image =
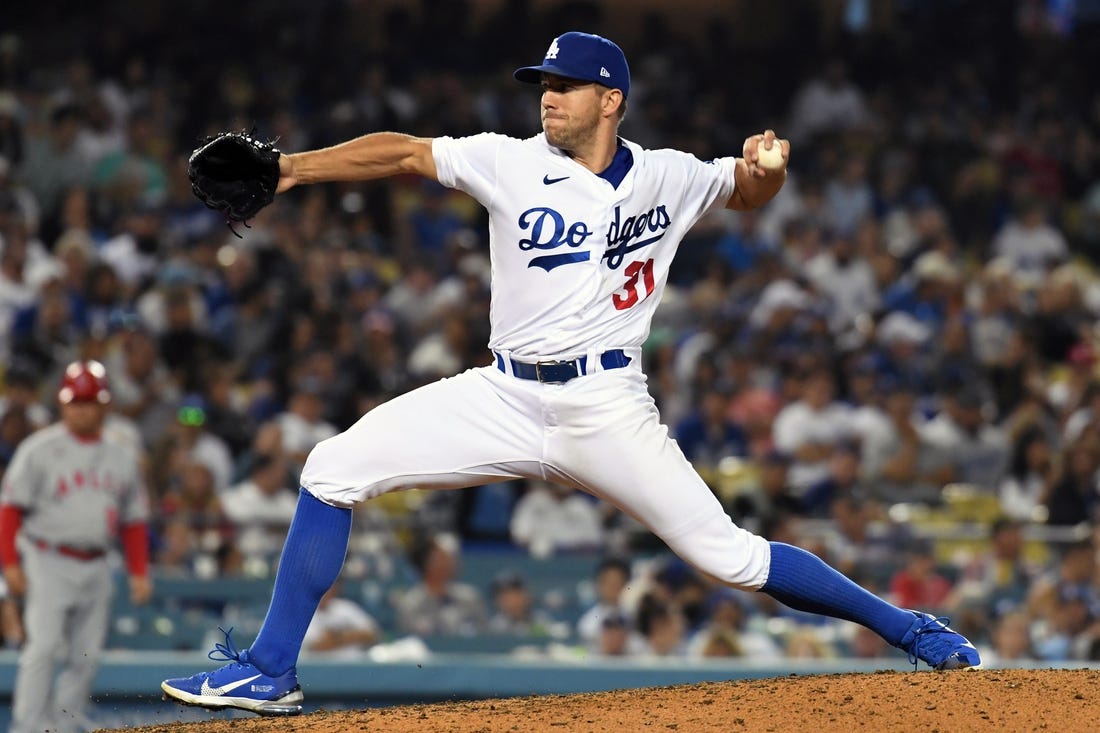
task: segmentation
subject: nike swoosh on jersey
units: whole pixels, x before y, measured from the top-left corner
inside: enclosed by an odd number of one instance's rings
[[[257,679],[263,675],[258,674],[253,676],[228,684],[215,688],[210,688],[208,679],[204,679],[199,692],[204,696],[221,696]]]
[[[558,182],[565,180],[569,178],[569,176],[566,176],[558,178],[550,178],[548,174],[544,175],[543,182],[546,185],[551,185]]]

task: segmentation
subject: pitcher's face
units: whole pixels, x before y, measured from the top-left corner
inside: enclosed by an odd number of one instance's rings
[[[595,136],[601,115],[602,87],[594,83],[571,79],[548,74],[542,80],[541,118],[544,131],[550,144],[564,150],[574,150],[590,142]]]

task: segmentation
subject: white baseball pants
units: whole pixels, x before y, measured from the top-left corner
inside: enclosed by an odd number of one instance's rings
[[[768,578],[770,547],[765,539],[736,526],[671,438],[646,387],[646,376],[635,363],[628,366],[581,376],[561,385],[519,379],[490,366],[476,368],[409,392],[375,408],[346,431],[315,446],[302,471],[302,487],[324,502],[343,508],[393,490],[463,488],[511,478],[539,478],[580,489],[610,503],[644,524],[685,561],[729,586],[757,591]]]

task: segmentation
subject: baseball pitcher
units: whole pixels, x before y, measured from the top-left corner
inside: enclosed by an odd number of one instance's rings
[[[20,654],[13,701],[13,733],[82,730],[86,728],[84,713],[108,627],[113,578],[106,553],[120,539],[126,555],[132,601],[147,602],[151,591],[148,569],[147,523],[149,508],[135,449],[103,432],[110,395],[104,367],[97,361],[78,361],[67,365],[58,397],[62,420],[29,436],[19,445],[4,479],[0,501],[0,560],[10,592],[24,599],[25,643]],[[55,675],[58,656],[62,658],[60,673]]]
[[[423,139],[389,132],[371,134],[325,149],[277,157],[278,181],[270,195],[300,185],[332,181],[357,181],[413,173],[468,193],[489,210],[492,283],[490,363],[405,394],[372,410],[344,433],[316,445],[305,464],[297,512],[286,541],[267,618],[252,648],[238,651],[228,639],[216,649],[231,663],[215,671],[163,682],[163,693],[180,702],[214,708],[234,707],[269,715],[300,712],[303,696],[294,670],[303,636],[320,598],[340,572],[350,531],[352,505],[387,492],[417,487],[452,489],[518,477],[543,479],[589,492],[637,518],[693,566],[735,588],[765,592],[791,607],[859,622],[937,670],[978,665],[976,649],[941,618],[889,605],[800,548],[769,541],[735,526],[662,425],[641,367],[641,351],[680,240],[703,215],[717,209],[751,210],[769,201],[784,184],[790,145],[770,130],[748,137],[739,156],[703,161],[679,151],[645,149],[617,135],[631,91],[627,61],[617,44],[599,36],[571,31],[553,39],[541,64],[516,70],[517,80],[541,85],[542,133],[524,140],[488,133],[462,138]],[[209,201],[234,220],[242,211],[225,201],[266,202],[269,184],[238,198],[224,194],[234,181],[223,165],[213,174],[223,191]],[[191,157],[197,194],[204,196],[202,149]],[[271,173],[243,178],[270,181]]]

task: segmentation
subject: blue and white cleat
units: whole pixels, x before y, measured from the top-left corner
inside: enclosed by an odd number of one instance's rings
[[[897,646],[908,653],[910,663],[917,667],[918,660],[922,660],[935,670],[953,670],[981,666],[980,654],[971,642],[948,626],[950,619],[912,610],[915,619]]]
[[[166,697],[183,704],[213,709],[235,708],[263,715],[296,715],[302,712],[303,695],[294,668],[276,677],[266,675],[248,660],[248,650],[238,651],[231,640],[229,632],[220,629],[225,635],[226,644],[215,644],[215,649],[207,655],[214,661],[227,661],[231,662],[212,672],[203,672],[189,677],[166,680],[160,685]]]

